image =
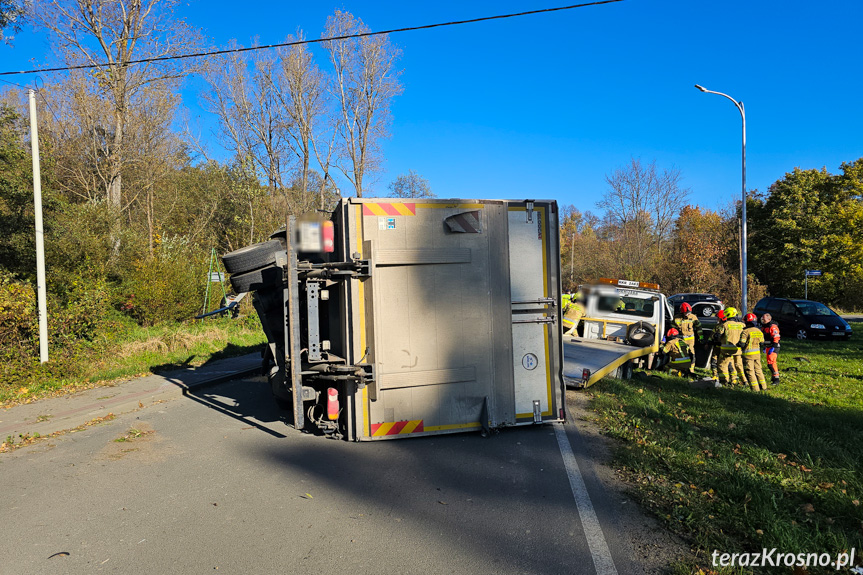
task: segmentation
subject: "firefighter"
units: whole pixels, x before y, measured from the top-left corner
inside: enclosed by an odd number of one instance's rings
[[[734,307],[725,308],[725,315],[726,321],[717,328],[720,345],[719,372],[721,382],[736,385],[741,379],[743,383],[747,383],[742,360],[742,351],[737,345],[745,325],[737,319],[737,311]]]
[[[772,316],[768,313],[764,313],[761,318],[761,328],[764,335],[765,343],[765,351],[767,366],[771,372],[772,378],[771,385],[778,385],[780,377],[777,363],[777,358],[780,346],[780,333],[779,328],[776,322],[772,321]]]
[[[672,327],[668,330],[665,343],[662,350],[669,358],[668,370],[673,374],[677,371],[683,376],[696,377],[692,371],[692,364],[693,356],[690,352],[689,348],[677,329]]]
[[[719,358],[721,350],[721,345],[719,328],[726,320],[723,309],[717,312],[717,316],[719,322],[712,332],[710,340],[706,345],[710,348],[710,365],[713,381],[719,381]]]
[[[571,294],[564,296],[563,305],[563,324],[565,331],[564,336],[576,336],[578,326],[585,312],[584,303],[584,298],[582,292],[578,291],[575,295]]]
[[[692,313],[692,306],[685,302],[681,304],[679,312],[675,315],[674,322],[682,336],[682,338],[687,345],[693,358],[695,357],[695,344],[697,340],[700,344],[703,339],[703,335],[701,323],[696,315]]]
[[[742,350],[743,360],[750,387],[754,391],[764,391],[767,387],[760,360],[761,346],[764,342],[764,336],[761,330],[758,326],[756,317],[752,312],[744,316],[746,327],[743,331],[737,345]]]

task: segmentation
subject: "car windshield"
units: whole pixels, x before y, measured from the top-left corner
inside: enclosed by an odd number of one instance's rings
[[[802,314],[806,316],[831,316],[835,314],[828,307],[823,304],[815,302],[797,302],[796,305]]]

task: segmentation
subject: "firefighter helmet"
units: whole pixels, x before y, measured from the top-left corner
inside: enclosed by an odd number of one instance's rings
[[[725,317],[730,320],[738,315],[738,311],[733,307],[727,307],[725,310]]]
[[[683,302],[680,307],[680,311],[684,313],[688,313],[692,311],[692,308],[690,304],[686,302]]]
[[[747,313],[744,319],[746,323],[755,323],[757,319],[754,313]]]
[[[724,310],[719,310],[716,315],[722,321],[726,321],[726,318]]]
[[[670,337],[677,336],[679,335],[679,331],[675,328],[670,328],[667,333],[667,336]]]

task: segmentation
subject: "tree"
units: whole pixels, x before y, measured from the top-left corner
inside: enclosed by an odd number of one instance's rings
[[[675,215],[685,206],[689,190],[680,188],[681,171],[672,168],[659,173],[654,161],[644,167],[639,159],[632,158],[628,167],[619,168],[605,177],[609,187],[597,206],[605,210],[605,215],[602,236],[612,242],[621,274],[645,279],[654,268],[654,264],[662,254],[663,244],[667,242],[673,227]]]
[[[388,197],[395,198],[432,198],[436,197],[429,184],[427,179],[418,174],[413,170],[409,170],[408,174],[401,174],[392,182],[387,186],[390,191]]]
[[[817,269],[822,271],[821,279],[809,282],[810,296],[844,305],[852,301],[863,304],[856,287],[863,279],[863,203],[859,190],[863,189],[861,161],[842,164],[843,175],[832,175],[824,167],[820,170],[796,168],[770,186],[766,195],[757,195],[749,200],[750,216],[750,259],[753,272],[769,286],[772,295],[798,297],[803,294],[804,269]]]
[[[723,293],[729,290],[729,281],[731,274],[724,264],[735,245],[735,239],[731,222],[719,213],[693,206],[687,205],[681,211],[675,223],[670,248],[667,253],[670,273],[662,284],[672,292],[690,292]]]
[[[22,0],[0,0],[0,40],[10,43],[14,36],[11,36],[6,33],[7,29],[14,33],[20,31],[22,18],[25,14],[24,4]]]
[[[35,270],[35,244],[33,230],[34,223],[31,160],[25,146],[26,130],[25,123],[12,105],[0,102],[0,228],[3,232],[0,236],[0,269],[11,272],[22,278],[32,278]]]
[[[284,126],[288,139],[288,143],[300,162],[301,182],[300,192],[304,197],[308,190],[311,157],[319,118],[323,114],[325,105],[325,78],[314,62],[312,56],[304,44],[279,51],[281,74],[271,79],[275,89],[275,93],[284,108],[289,120]],[[290,35],[285,42],[295,41]],[[300,32],[297,39],[302,40],[304,35]]]
[[[217,116],[220,126],[218,134],[224,146],[235,154],[240,162],[250,161],[265,180],[271,192],[281,190],[285,183],[290,151],[286,127],[291,121],[279,96],[271,71],[278,66],[277,58],[269,51],[258,51],[253,53],[250,61],[236,52],[224,58],[220,67],[210,71],[207,76],[211,89],[203,97],[210,111]]]
[[[95,71],[73,74],[88,85],[90,96],[105,101],[111,122],[100,126],[102,133],[105,170],[105,194],[110,205],[117,210],[122,209],[122,176],[127,153],[125,138],[128,120],[145,88],[158,85],[170,92],[190,70],[190,59],[132,65],[132,60],[182,54],[193,51],[201,41],[198,33],[174,15],[174,9],[180,0],[46,0],[36,4],[33,13],[33,22],[49,31],[58,59],[65,65],[97,65]]]
[[[380,162],[379,140],[388,136],[389,112],[391,100],[403,91],[398,79],[400,72],[394,67],[401,54],[400,50],[390,43],[386,35],[336,40],[323,43],[335,72],[329,88],[338,107],[339,119],[337,126],[341,147],[340,161],[335,165],[354,186],[358,198],[363,196],[365,177],[379,168]],[[369,28],[359,19],[347,12],[337,10],[327,21],[324,38],[334,38],[354,34],[369,32]]]

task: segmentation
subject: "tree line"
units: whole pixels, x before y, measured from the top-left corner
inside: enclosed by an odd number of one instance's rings
[[[603,277],[625,278],[658,283],[665,294],[688,292],[718,294],[727,305],[740,305],[740,201],[716,211],[690,204],[690,191],[681,187],[681,173],[675,169],[658,170],[654,162],[647,164],[632,158],[628,165],[614,170],[606,178],[607,189],[595,206],[603,210],[603,217],[565,205],[561,215],[561,263],[564,290],[569,291]],[[809,296],[844,310],[863,310],[863,158],[841,164],[839,175],[825,170],[795,168],[763,192],[752,190],[747,197],[748,249],[748,300],[752,306],[764,295],[804,298],[805,270],[821,270],[822,276],[809,279]]]
[[[285,223],[286,215],[331,209],[342,193],[336,181],[347,181],[351,188],[344,195],[364,196],[382,167],[381,141],[388,136],[391,100],[401,93],[399,50],[386,36],[359,36],[370,30],[360,18],[338,9],[322,24],[321,36],[344,38],[323,43],[317,56],[301,43],[273,50],[234,52],[220,57],[161,60],[157,59],[206,51],[212,42],[175,13],[180,0],[46,0],[32,4],[14,1],[0,3],[0,30],[15,32],[25,20],[45,36],[53,51],[51,65],[74,68],[50,77],[37,96],[48,275],[50,331],[56,347],[64,341],[92,339],[105,328],[103,319],[118,314],[144,325],[189,319],[202,309],[210,251],[222,254],[265,238]],[[0,250],[0,337],[3,355],[30,357],[36,335],[34,218],[27,92],[7,84],[0,95]],[[222,160],[184,120],[182,89],[192,77],[205,86],[197,96],[215,119],[218,143],[229,152]],[[389,185],[392,196],[434,196],[426,180],[411,170]],[[299,29],[285,43],[306,38]]]

